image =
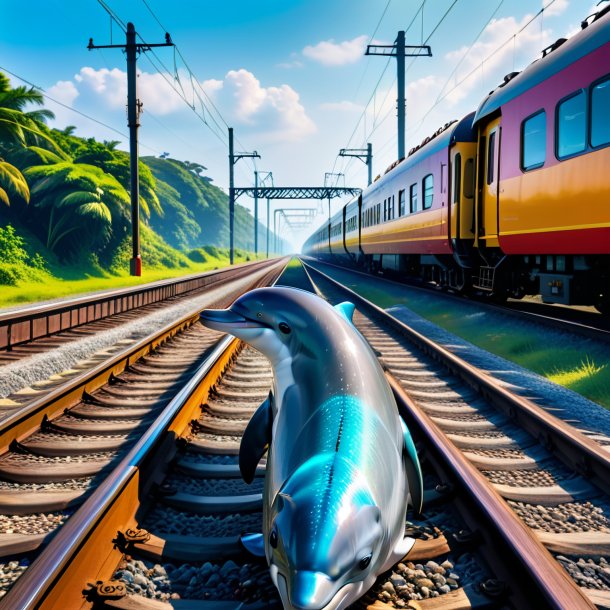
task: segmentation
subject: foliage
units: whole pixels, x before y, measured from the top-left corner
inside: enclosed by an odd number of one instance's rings
[[[0,260],[5,263],[14,264],[24,264],[28,258],[28,253],[24,247],[25,243],[24,239],[16,233],[15,228],[10,224],[4,228],[0,227]]]
[[[88,164],[96,166],[115,177],[126,190],[130,190],[130,162],[128,153],[114,149],[118,142],[114,141],[99,143],[92,138],[83,141],[80,147],[75,150],[75,162]],[[145,218],[149,218],[152,211],[163,217],[163,211],[156,192],[156,181],[147,165],[140,161],[138,166],[139,172],[140,202],[141,209]]]
[[[44,281],[47,276],[44,261],[38,252],[32,256],[27,253],[25,240],[18,234],[12,224],[5,227],[0,227],[0,285],[17,285],[19,281],[27,280],[37,282]]]
[[[19,170],[11,164],[0,159],[0,202],[8,206],[10,205],[9,193],[16,195],[26,202],[29,202],[30,196],[29,188],[25,178]]]
[[[40,226],[46,226],[44,238],[47,247],[56,253],[68,258],[86,250],[94,251],[109,240],[114,217],[119,218],[126,215],[126,208],[129,204],[129,198],[125,190],[114,177],[91,165],[63,162],[50,165],[33,166],[24,171],[31,183],[33,203],[46,221]]]

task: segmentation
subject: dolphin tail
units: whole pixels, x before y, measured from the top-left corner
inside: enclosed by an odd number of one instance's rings
[[[245,482],[249,484],[253,481],[258,463],[270,445],[272,428],[272,406],[273,396],[270,392],[268,397],[258,408],[250,420],[246,428],[241,441],[239,453],[239,465],[240,471]]]
[[[353,316],[355,309],[355,305],[349,301],[345,301],[334,306],[334,309],[348,322],[353,325]]]
[[[411,498],[411,503],[417,515],[421,512],[423,504],[423,477],[416,449],[410,433],[402,417],[400,419],[403,431],[404,445],[404,450],[406,455],[405,464],[407,479],[409,486],[409,491]]]

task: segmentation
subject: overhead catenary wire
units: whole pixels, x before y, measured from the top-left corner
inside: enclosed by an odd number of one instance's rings
[[[479,69],[483,69],[484,64],[492,58],[511,42],[528,27],[548,9],[557,0],[551,0],[544,6],[523,25],[488,55],[450,89],[443,95],[439,97],[423,116],[415,128],[419,129],[431,112],[454,91],[476,73]]]
[[[364,137],[360,145],[362,148],[369,142],[372,136],[385,122],[391,115],[393,109],[391,106],[381,120],[375,111],[370,131],[365,129]],[[447,17],[459,0],[454,0],[433,28],[424,41],[423,36],[423,28],[421,33],[422,44],[426,45]],[[413,27],[420,13],[422,14],[422,29],[423,27],[423,11],[426,0],[423,0],[405,30],[405,34]],[[357,131],[360,124],[365,118],[371,100],[369,99],[359,119],[346,147],[350,145],[354,136]],[[394,78],[383,99],[380,104],[380,108],[384,107],[389,96],[393,89],[397,78]],[[347,162],[343,158],[341,167],[346,174],[354,164],[354,159],[350,158]],[[375,98],[380,81],[379,80],[373,91],[373,95],[371,99],[375,100]],[[405,72],[409,71],[416,59],[414,57],[406,68]],[[337,154],[333,166],[333,171],[335,171],[339,157]],[[390,61],[390,57],[382,73],[382,78],[385,73]],[[378,151],[375,156],[378,157],[379,153]]]
[[[62,102],[48,94],[43,87],[35,84],[5,67],[0,66],[0,71],[5,73],[40,91],[45,98],[60,106],[77,114],[119,135],[128,140],[129,136],[114,127],[71,106]],[[159,154],[160,152],[144,144],[141,144],[143,148],[146,148],[155,154]]]
[[[221,112],[203,87],[186,60],[180,48],[174,42],[174,68],[173,72],[174,78],[180,88],[181,93],[177,92],[193,111],[196,97],[202,109],[202,114],[196,113],[205,124],[224,144],[228,149],[228,139],[225,134],[229,126]],[[188,102],[178,66],[176,55],[180,58],[186,72],[193,97],[191,103]],[[167,32],[167,30],[147,0],[143,0],[143,3],[163,32]],[[167,74],[171,73],[169,69],[157,54],[151,50],[156,59]],[[251,166],[253,171],[257,170],[256,160],[249,158],[245,161]],[[245,148],[239,138],[235,136],[235,141],[241,148]],[[206,115],[211,120],[215,127],[206,119]],[[145,43],[144,39],[138,34],[139,38]],[[162,72],[158,67],[154,66],[157,71]]]

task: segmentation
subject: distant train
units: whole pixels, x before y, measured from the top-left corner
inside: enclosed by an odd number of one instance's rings
[[[610,315],[610,5],[584,21],[580,32],[569,39],[559,39],[521,73],[513,72],[481,103],[477,111],[443,127],[391,167],[360,195],[322,225],[305,243],[303,252],[319,258],[347,258],[370,271],[388,270],[434,282],[461,291],[482,291],[499,298],[541,294],[543,302],[591,305]]]

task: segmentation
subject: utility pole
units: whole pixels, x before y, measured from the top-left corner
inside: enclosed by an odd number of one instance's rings
[[[132,276],[142,276],[142,264],[140,252],[139,215],[139,182],[138,153],[138,137],[139,119],[142,108],[142,103],[137,96],[137,85],[136,64],[138,54],[149,50],[154,47],[174,46],[169,33],[165,33],[165,43],[154,44],[136,43],[136,33],[134,23],[128,22],[127,27],[125,45],[94,45],[91,37],[87,49],[120,48],[126,53],[127,65],[127,86],[128,90],[127,103],[128,124],[130,137],[130,186],[132,229],[132,257],[130,261],[130,272]]]
[[[254,204],[254,241],[255,259],[259,258],[258,257],[258,191],[257,193],[258,185],[258,171],[255,170],[254,173],[255,181]]]
[[[405,31],[399,31],[394,45],[368,45],[365,55],[378,55],[396,57],[397,61],[397,104],[398,150],[398,160],[405,158],[405,57],[417,57],[421,56],[430,57],[432,56],[430,45],[405,45]]]
[[[267,203],[266,226],[266,258],[270,257],[269,256],[270,230],[270,198],[267,197]],[[255,183],[259,176],[260,176],[259,182],[261,186],[267,186],[267,181],[270,181],[273,187],[273,175],[271,171],[267,172],[255,172]]]
[[[346,157],[354,157],[359,159],[364,162],[367,166],[368,170],[368,181],[367,185],[371,186],[372,180],[372,143],[368,143],[366,149],[340,149],[339,156]]]
[[[255,151],[251,153],[234,153],[234,144],[233,127],[228,127],[229,141],[229,220],[230,242],[230,264],[234,265],[234,226],[235,204],[234,170],[234,166],[241,158],[260,158],[260,155]]]

